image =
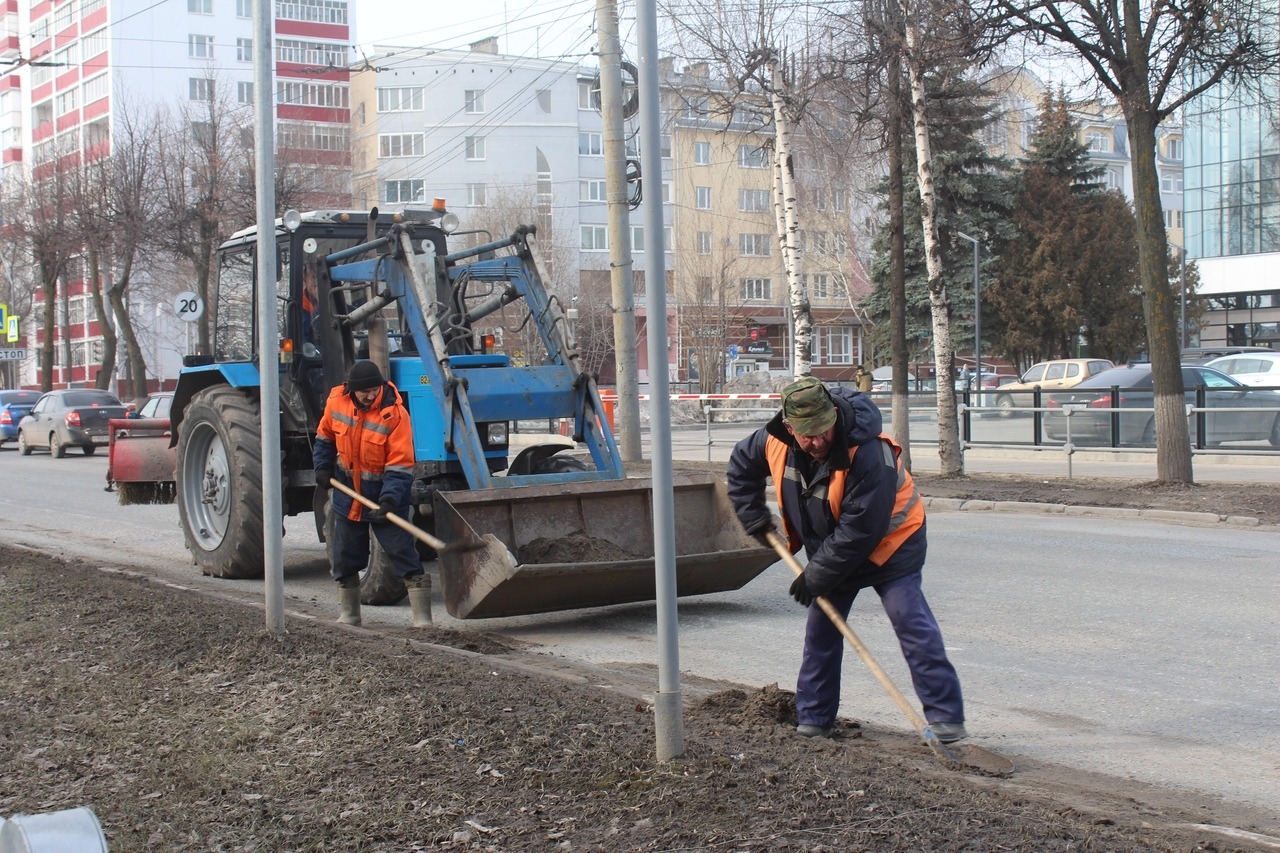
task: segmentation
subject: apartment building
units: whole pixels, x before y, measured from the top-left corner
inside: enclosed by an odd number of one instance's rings
[[[228,105],[242,125],[242,143],[251,150],[254,92],[252,0],[177,0],[177,5],[127,0],[6,0],[0,22],[0,159],[6,177],[46,174],[110,155],[116,142],[114,132],[123,118],[163,114],[189,117],[192,134],[201,132],[200,112],[217,98]],[[344,205],[349,197],[350,137],[348,54],[354,24],[350,0],[279,0],[273,2],[278,160],[307,171],[313,206]],[[94,381],[102,360],[102,319],[95,315],[84,279],[85,261],[76,259],[58,283],[64,289],[54,330],[54,385]],[[144,336],[150,374],[156,377],[174,376],[186,348],[184,327],[173,318],[168,293],[139,294],[129,307]],[[46,332],[28,317],[26,342],[32,353],[22,369],[25,383],[36,380],[35,353]],[[70,337],[70,364],[65,360],[63,338]]]

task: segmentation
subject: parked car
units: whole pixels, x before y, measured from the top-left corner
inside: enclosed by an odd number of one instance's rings
[[[1205,366],[1223,372],[1244,385],[1280,387],[1280,352],[1268,351],[1237,354],[1216,358],[1206,363]]]
[[[20,422],[17,440],[20,452],[29,456],[35,447],[45,447],[56,458],[64,457],[68,446],[79,446],[85,455],[92,455],[99,446],[105,446],[109,442],[108,419],[125,417],[127,409],[115,395],[105,391],[90,389],[72,389],[47,392],[37,400],[31,410]]]
[[[16,440],[18,433],[18,425],[21,420],[30,410],[42,393],[38,391],[12,390],[2,390],[0,394],[0,447],[6,442]]]
[[[1046,439],[1066,440],[1068,416],[1061,410],[1064,405],[1082,406],[1070,416],[1070,437],[1074,444],[1110,444],[1112,425],[1112,387],[1119,389],[1115,408],[1151,409],[1154,404],[1151,364],[1136,364],[1105,371],[1082,382],[1069,391],[1048,395],[1043,423]],[[1204,389],[1205,421],[1205,441],[1209,446],[1225,442],[1264,440],[1280,448],[1280,393],[1244,386],[1225,374],[1202,365],[1182,365],[1183,380],[1187,405],[1196,405],[1197,389]],[[1150,446],[1155,444],[1155,419],[1151,410],[1119,414],[1119,445]],[[1195,422],[1197,415],[1193,413],[1189,418],[1192,441],[1196,439]]]
[[[1028,409],[1034,406],[1034,390],[1038,385],[1044,393],[1071,388],[1115,366],[1111,361],[1104,359],[1057,359],[1037,363],[1027,370],[1018,381],[1006,384],[999,390],[1012,393],[1000,393],[994,401],[1001,417],[1011,417],[1020,408]]]
[[[1272,353],[1276,351],[1266,347],[1222,344],[1205,346],[1184,348],[1181,351],[1181,363],[1186,364],[1204,364],[1214,359],[1229,355],[1245,353]]]

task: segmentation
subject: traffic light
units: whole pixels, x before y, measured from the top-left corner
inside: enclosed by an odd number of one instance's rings
[[[755,327],[750,329],[750,339],[754,342],[758,340],[759,334],[759,329]]]

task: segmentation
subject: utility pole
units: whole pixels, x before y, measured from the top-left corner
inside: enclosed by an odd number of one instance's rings
[[[618,30],[618,14],[615,0],[597,0],[597,10],[603,153],[605,158],[617,395],[617,418],[619,450],[624,461],[637,462],[641,460],[637,351],[628,199],[625,164],[620,44]],[[660,257],[663,250],[662,231],[658,230],[656,238],[657,252]],[[658,197],[661,198],[661,173],[656,176]],[[665,283],[658,281],[656,286],[663,287]]]

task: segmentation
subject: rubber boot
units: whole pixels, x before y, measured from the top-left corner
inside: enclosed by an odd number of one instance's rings
[[[343,624],[358,626],[362,624],[361,616],[360,589],[358,575],[351,578],[344,578],[341,582],[340,591],[341,613],[337,621]]]
[[[431,626],[433,622],[431,609],[432,603],[432,585],[430,576],[424,574],[407,577],[405,581],[412,614],[412,624],[415,628]]]

